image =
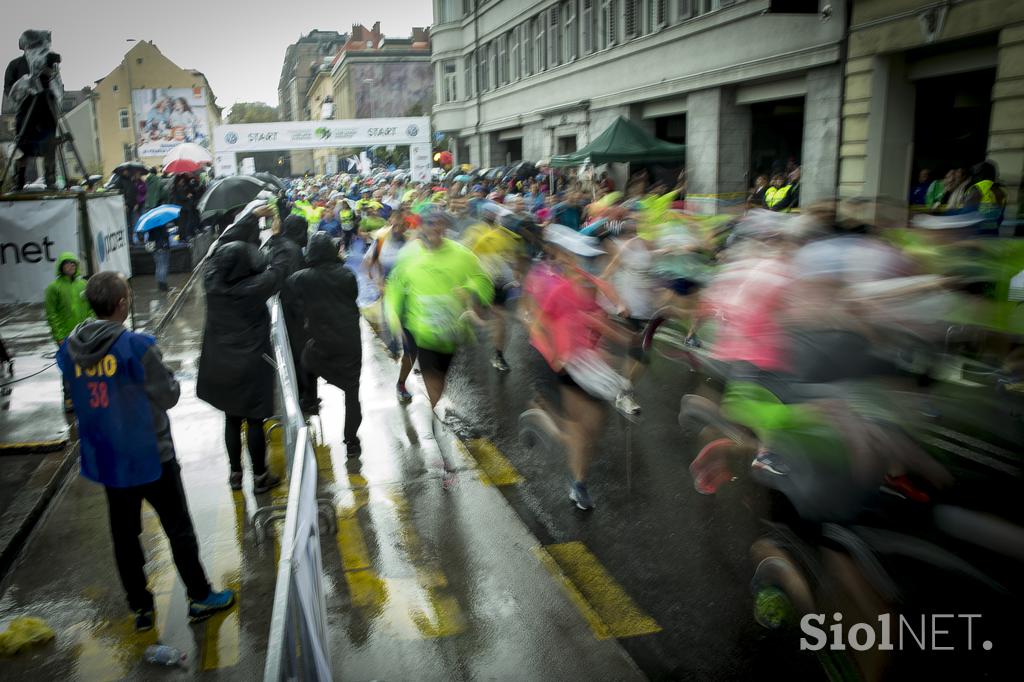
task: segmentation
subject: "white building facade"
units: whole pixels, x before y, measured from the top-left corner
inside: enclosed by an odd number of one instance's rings
[[[455,160],[481,166],[501,165],[523,159],[534,161],[584,147],[620,115],[642,124],[659,138],[687,145],[686,162],[691,196],[726,197],[747,190],[755,175],[794,162],[803,164],[802,203],[834,195],[837,182],[844,35],[846,26],[845,3],[822,0],[493,0],[435,0],[432,40],[435,81],[434,129],[454,137]]]

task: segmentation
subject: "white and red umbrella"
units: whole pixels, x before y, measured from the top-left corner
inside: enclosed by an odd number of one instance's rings
[[[165,167],[175,161],[183,160],[192,161],[199,165],[213,162],[213,158],[210,152],[200,145],[193,143],[181,143],[165,155],[162,162]]]
[[[184,159],[177,159],[165,164],[162,171],[167,174],[185,174],[198,172],[202,169],[203,165],[195,161]]]

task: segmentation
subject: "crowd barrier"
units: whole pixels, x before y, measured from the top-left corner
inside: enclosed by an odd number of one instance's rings
[[[324,516],[330,528],[335,525],[333,506],[318,499],[317,462],[312,440],[299,406],[295,370],[279,299],[275,295],[268,303],[271,319],[271,336],[275,357],[266,359],[273,362],[277,369],[279,396],[283,409],[276,428],[282,429],[287,461],[289,492],[288,505],[262,507],[254,515],[257,538],[261,540],[270,522],[284,518],[284,526],[280,541],[280,554],[264,673],[265,682],[288,680],[332,680],[327,634],[326,604],[323,590],[319,519]]]

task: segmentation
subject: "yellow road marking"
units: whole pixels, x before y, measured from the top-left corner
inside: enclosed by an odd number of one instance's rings
[[[493,443],[485,439],[472,439],[466,445],[466,449],[475,460],[485,475],[481,477],[482,482],[498,486],[513,485],[521,482],[523,478],[515,468]]]
[[[536,549],[535,553],[565,588],[570,598],[580,611],[599,639],[629,637],[655,633],[661,631],[661,627],[633,601],[617,582],[608,573],[593,554],[580,542],[569,542]]]
[[[237,601],[241,599],[241,555],[245,520],[244,497],[240,491],[231,492],[231,507],[224,503],[219,505],[216,525],[211,539],[205,543],[209,549],[205,553],[211,558],[207,569],[214,589],[232,589],[236,595],[236,604],[231,609],[214,615],[205,622],[203,638],[200,647],[200,669],[205,671],[232,667],[240,661],[240,607]]]

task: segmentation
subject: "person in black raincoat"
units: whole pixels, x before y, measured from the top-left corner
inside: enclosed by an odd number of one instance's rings
[[[304,371],[301,361],[302,353],[308,339],[303,318],[287,298],[283,296],[282,305],[289,338],[289,342],[296,371],[300,406],[304,413],[315,414],[318,410],[318,402],[316,394],[316,376]],[[287,277],[306,267],[306,263],[303,251],[307,245],[309,236],[307,222],[303,216],[292,214],[284,219],[282,227],[282,246],[288,252]]]
[[[254,477],[254,493],[267,492],[281,480],[267,469],[263,421],[274,414],[275,369],[263,356],[273,357],[267,300],[281,289],[288,271],[289,249],[283,243],[280,220],[274,219],[272,236],[268,242],[270,264],[257,246],[259,235],[258,215],[267,215],[273,209],[257,209],[254,213],[228,228],[208,260],[204,274],[207,311],[197,382],[197,396],[225,413],[225,442],[231,469],[229,483],[235,491],[242,485],[241,428],[244,421],[247,428],[247,444]]]
[[[302,368],[344,391],[346,400],[345,411],[344,440],[348,456],[357,458],[361,453],[361,446],[357,434],[362,418],[359,394],[362,349],[358,307],[356,301],[358,295],[356,278],[339,258],[340,241],[321,231],[315,233],[310,237],[306,255],[307,267],[288,278],[283,294],[286,304],[294,309],[304,319],[308,339],[302,357]]]

